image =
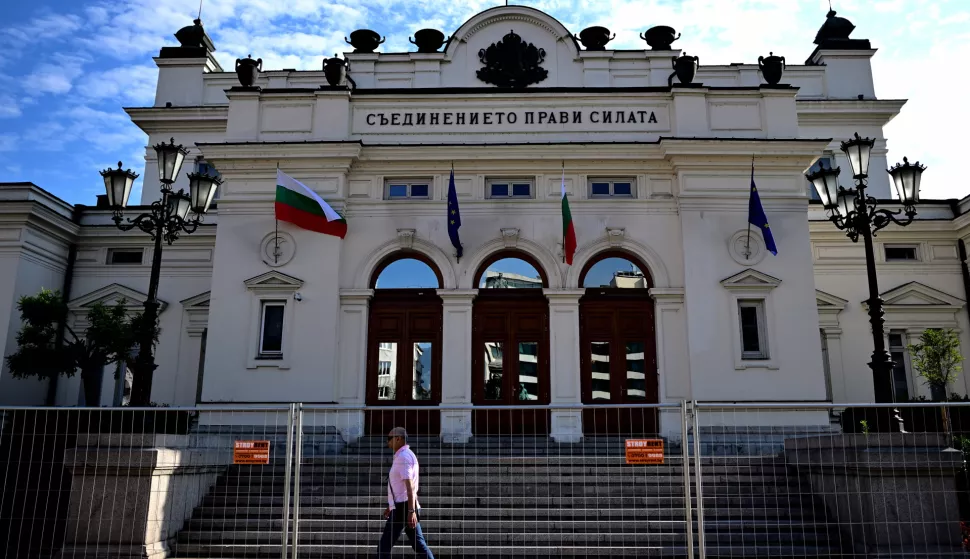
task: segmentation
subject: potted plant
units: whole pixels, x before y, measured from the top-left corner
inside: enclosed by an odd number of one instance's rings
[[[918,344],[912,344],[908,347],[913,368],[923,380],[924,384],[930,388],[931,398],[934,402],[946,402],[948,388],[957,378],[958,374],[962,369],[963,356],[960,351],[960,344],[958,334],[953,329],[927,329],[922,333]],[[941,406],[944,432],[949,433],[952,431],[948,412],[946,406]]]

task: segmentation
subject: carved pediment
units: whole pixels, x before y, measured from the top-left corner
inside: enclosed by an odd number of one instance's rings
[[[304,281],[276,270],[272,270],[265,273],[243,281],[247,288],[254,291],[295,291],[304,285]]]
[[[727,289],[743,289],[747,290],[754,289],[759,289],[770,290],[780,285],[781,280],[753,269],[747,269],[739,273],[720,281],[721,285]]]
[[[547,78],[549,72],[540,66],[545,58],[545,50],[525,41],[514,31],[510,31],[503,39],[479,51],[479,57],[484,67],[478,70],[476,74],[479,80],[504,88],[523,88],[529,85],[541,82]]]
[[[119,301],[124,301],[125,307],[130,311],[140,312],[147,298],[147,294],[116,283],[113,283],[67,302],[69,310],[74,313],[85,313],[96,304],[100,303],[107,306],[116,305]],[[164,301],[159,300],[159,312],[163,311],[167,305]]]
[[[187,309],[204,309],[208,310],[211,292],[207,291],[198,295],[180,301],[180,304]]]
[[[820,290],[816,290],[816,304],[820,309],[824,308],[828,310],[843,310],[848,303],[848,301],[836,296]]]
[[[958,309],[964,307],[965,301],[953,295],[914,281],[900,286],[880,294],[886,307],[946,307]]]

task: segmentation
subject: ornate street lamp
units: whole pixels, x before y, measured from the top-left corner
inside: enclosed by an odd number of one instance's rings
[[[892,376],[893,361],[885,346],[883,301],[879,296],[873,244],[872,240],[878,231],[893,223],[902,226],[910,225],[916,215],[915,205],[919,200],[920,177],[926,166],[910,163],[904,157],[904,164],[899,164],[888,170],[893,179],[903,210],[893,211],[877,207],[878,201],[866,193],[868,173],[871,151],[875,143],[874,139],[862,138],[856,133],[854,138],[841,144],[841,149],[849,160],[856,185],[855,189],[846,189],[838,185],[839,168],[823,167],[813,173],[806,174],[806,178],[814,185],[830,220],[855,243],[861,235],[864,240],[869,291],[868,307],[873,337],[874,350],[869,365],[872,370],[876,403],[895,402],[895,397]]]
[[[150,211],[125,220],[123,216],[127,206],[133,182],[139,176],[130,170],[123,170],[120,161],[117,169],[107,169],[101,172],[104,181],[109,205],[113,211],[113,221],[120,230],[125,231],[137,228],[150,235],[155,243],[147,298],[144,304],[143,331],[137,333],[140,348],[135,362],[131,402],[133,406],[148,406],[150,402],[153,374],[156,367],[153,355],[154,338],[158,317],[158,307],[157,294],[159,282],[163,239],[170,245],[183,233],[192,234],[202,222],[204,214],[208,211],[221,180],[208,174],[190,173],[189,194],[183,191],[173,192],[172,186],[189,151],[181,145],[174,145],[174,137],[169,144],[163,142],[154,146],[158,162],[161,199],[151,203]]]

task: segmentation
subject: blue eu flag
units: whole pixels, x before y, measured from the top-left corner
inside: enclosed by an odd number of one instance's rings
[[[748,223],[761,229],[766,247],[773,255],[777,255],[777,250],[760,197],[755,184],[754,177],[754,169],[752,165],[749,205],[749,214]]]
[[[461,220],[454,178],[454,171],[452,168],[450,176],[448,194],[447,215],[448,231],[451,242],[455,249],[457,258],[460,259],[463,253],[463,248],[459,236],[459,229],[461,225]]]

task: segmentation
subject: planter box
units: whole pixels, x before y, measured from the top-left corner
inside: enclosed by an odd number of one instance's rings
[[[868,435],[840,435],[794,439],[785,442],[786,463],[810,483],[814,497],[825,506],[829,521],[836,523],[850,552],[869,556],[927,556],[931,554],[962,554],[956,475],[963,469],[963,453],[945,445],[945,437],[938,434],[887,433]]]

